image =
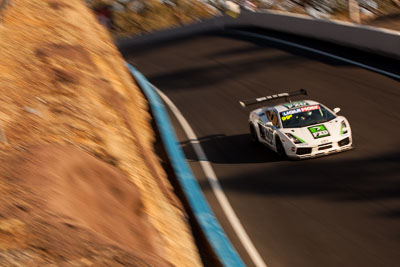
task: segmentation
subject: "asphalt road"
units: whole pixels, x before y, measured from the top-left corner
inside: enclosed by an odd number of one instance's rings
[[[256,247],[269,267],[280,266],[312,267],[329,266],[400,266],[400,85],[399,81],[350,65],[268,42],[256,42],[231,36],[201,35],[159,45],[131,49],[125,53],[126,59],[141,71],[175,103],[194,129],[235,211]],[[309,93],[309,98],[323,103],[332,108],[339,106],[351,124],[356,148],[351,151],[316,159],[301,161],[282,161],[265,147],[251,145],[247,122],[249,110],[243,110],[238,103],[239,100],[282,92],[292,91],[305,87]],[[231,229],[213,195],[182,130],[173,118],[181,144],[209,202],[233,243],[248,266],[252,264]],[[386,66],[393,69],[397,66]]]

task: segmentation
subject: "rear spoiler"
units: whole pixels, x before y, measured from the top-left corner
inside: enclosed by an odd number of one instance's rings
[[[308,95],[306,90],[304,89],[299,89],[301,90],[286,93],[282,93],[273,95],[267,96],[251,99],[239,101],[240,105],[244,108],[247,106],[264,102],[277,99],[284,98],[287,100],[285,101],[290,101],[289,97],[291,97],[299,95]]]

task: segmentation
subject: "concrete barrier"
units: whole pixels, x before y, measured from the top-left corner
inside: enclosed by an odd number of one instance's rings
[[[202,22],[200,22],[186,26],[160,31],[145,35],[117,41],[117,46],[122,50],[129,47],[165,41],[213,31],[221,30],[227,27],[238,26],[253,26],[303,36],[346,46],[352,48],[360,49],[369,53],[373,53],[383,55],[400,59],[400,33],[398,32],[374,27],[336,21],[319,20],[300,15],[293,15],[277,13],[262,13],[244,12],[236,19],[226,16],[219,17]]]
[[[375,53],[400,58],[400,33],[398,32],[369,26],[359,25],[344,22],[324,20],[318,20],[302,16],[285,15],[269,13],[244,13],[238,21],[230,22],[226,25],[246,25],[259,27],[287,33],[294,34],[343,45],[349,47],[363,50],[367,52]]]

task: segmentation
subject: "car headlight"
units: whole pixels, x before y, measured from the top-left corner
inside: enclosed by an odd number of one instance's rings
[[[340,133],[341,135],[349,133],[348,132],[347,123],[346,125],[345,121],[342,121],[341,124],[341,128]]]
[[[301,139],[295,136],[290,133],[286,133],[286,134],[291,141],[295,144],[300,144],[305,142]]]

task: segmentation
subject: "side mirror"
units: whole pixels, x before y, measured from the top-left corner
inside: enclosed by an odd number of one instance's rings
[[[340,112],[341,109],[338,107],[337,107],[333,109],[333,112],[337,114],[339,112]]]
[[[265,126],[270,127],[274,126],[273,125],[273,123],[269,121],[266,123],[265,122]]]

